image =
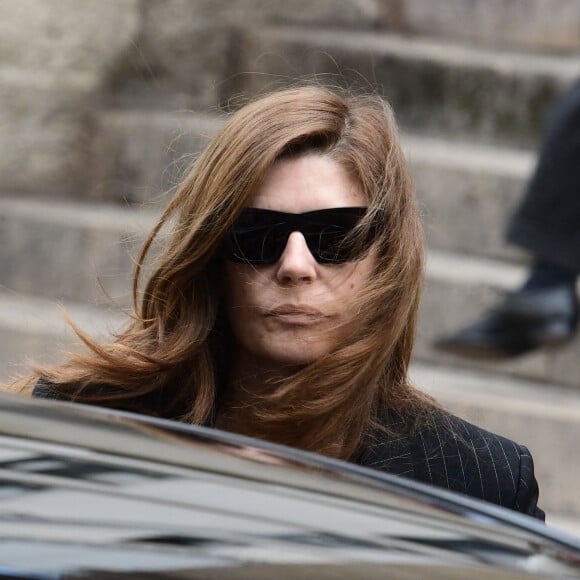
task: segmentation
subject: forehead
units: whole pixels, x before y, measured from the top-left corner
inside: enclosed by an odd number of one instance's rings
[[[317,154],[307,154],[299,157],[283,159],[276,162],[267,173],[264,180],[248,204],[253,207],[296,213],[335,207],[361,206],[368,205],[358,182],[339,163],[328,156]]]

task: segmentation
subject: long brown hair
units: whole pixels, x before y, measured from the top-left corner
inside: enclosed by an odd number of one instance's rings
[[[112,343],[100,344],[75,327],[89,352],[71,355],[64,363],[48,368],[36,368],[30,383],[41,377],[60,397],[201,424],[212,424],[224,379],[219,372],[227,369],[229,334],[219,294],[221,242],[275,161],[281,157],[317,150],[339,162],[358,180],[370,206],[361,228],[368,227],[378,213],[383,216],[376,241],[377,253],[375,275],[359,300],[359,329],[332,353],[303,368],[253,405],[253,418],[243,431],[247,434],[342,458],[352,457],[384,413],[420,420],[428,416],[432,401],[409,386],[408,374],[422,280],[423,240],[413,186],[400,145],[391,108],[378,96],[343,96],[326,88],[310,86],[283,90],[259,98],[235,112],[194,165],[149,236],[138,259],[133,284],[134,310],[125,329]],[[163,238],[145,285],[140,283],[153,248]]]

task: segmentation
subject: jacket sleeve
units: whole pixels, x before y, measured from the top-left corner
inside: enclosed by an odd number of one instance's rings
[[[534,464],[529,450],[511,440],[488,431],[449,414],[439,421],[432,429],[420,432],[411,446],[414,458],[415,477],[420,480],[508,508],[542,520],[546,519],[544,512],[537,507],[538,495],[538,485],[534,475]]]
[[[520,454],[520,468],[519,472],[518,485],[515,498],[514,509],[521,512],[539,519],[545,522],[545,513],[537,505],[539,493],[538,485],[534,473],[534,464],[533,459],[528,449],[524,446],[519,446]]]
[[[53,398],[53,393],[51,392],[50,385],[41,378],[37,382],[33,389],[32,394],[32,398]]]
[[[43,378],[39,378],[32,392],[32,398],[40,398],[58,400],[68,400],[62,396],[54,386]]]

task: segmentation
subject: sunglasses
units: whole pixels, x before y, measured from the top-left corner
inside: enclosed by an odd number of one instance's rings
[[[372,227],[368,235],[363,241],[357,240],[351,234],[366,212],[367,207],[341,207],[296,214],[256,208],[246,208],[227,236],[225,242],[225,252],[230,261],[256,265],[266,265],[276,263],[282,255],[292,232],[299,232],[303,235],[310,252],[318,263],[327,264],[340,264],[351,261],[356,261],[370,247],[376,236],[376,227]]]

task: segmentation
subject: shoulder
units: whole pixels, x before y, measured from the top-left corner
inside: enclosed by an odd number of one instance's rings
[[[388,431],[374,431],[360,459],[360,463],[368,467],[411,478],[456,492],[480,499],[539,518],[544,520],[544,513],[537,507],[538,487],[535,477],[533,459],[527,448],[511,440],[481,428],[449,413],[436,409],[430,414],[429,419],[417,427],[413,427],[413,421],[396,420],[385,418],[381,422]]]
[[[538,488],[534,473],[533,459],[528,449],[507,438],[488,431],[450,414],[441,412],[436,414],[430,424],[416,432],[410,440],[417,478],[459,492],[542,518],[544,514],[537,507]]]
[[[78,385],[65,383],[61,384],[53,383],[41,376],[37,381],[32,391],[32,397],[65,401],[91,402],[87,397],[101,397],[109,395],[116,392],[114,387],[106,384],[96,384],[80,389]]]
[[[36,398],[40,398],[60,400],[64,400],[64,398],[59,392],[55,385],[54,385],[45,379],[39,378],[33,388],[32,393],[32,397]]]

